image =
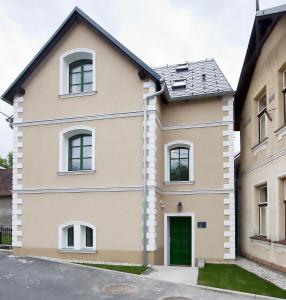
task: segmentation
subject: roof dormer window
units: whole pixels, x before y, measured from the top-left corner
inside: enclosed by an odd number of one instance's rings
[[[186,87],[186,79],[180,79],[178,80],[174,80],[172,85],[172,89],[174,90],[179,89],[185,89]]]
[[[188,63],[184,63],[186,64],[178,64],[176,68],[176,72],[179,72],[188,71]]]

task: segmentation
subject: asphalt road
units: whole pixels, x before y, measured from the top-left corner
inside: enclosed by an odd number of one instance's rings
[[[228,300],[253,299],[253,297],[243,296],[201,289],[202,288],[178,284],[159,281],[153,279],[116,272],[93,268],[88,268],[77,265],[67,264],[32,258],[20,258],[0,253],[0,300],[44,300],[65,299],[69,300],[94,299],[98,300],[105,299],[158,299],[162,300],[166,297],[177,296],[188,297],[194,300]],[[128,285],[128,293],[122,294],[111,294],[115,291],[107,289],[111,285]],[[115,286],[117,292],[118,286]]]

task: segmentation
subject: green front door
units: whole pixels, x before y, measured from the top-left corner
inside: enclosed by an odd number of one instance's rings
[[[170,245],[170,265],[192,265],[192,217],[170,217],[169,227],[170,229],[170,239],[169,237]]]

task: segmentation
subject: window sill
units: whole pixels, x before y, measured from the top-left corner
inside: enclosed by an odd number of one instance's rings
[[[59,171],[58,174],[59,176],[72,175],[76,175],[91,174],[95,173],[95,170],[84,170],[86,171],[82,170],[84,171]]]
[[[280,253],[286,253],[286,240],[279,240],[281,241],[276,241],[274,242],[274,246],[277,252]]]
[[[275,133],[278,139],[278,140],[282,140],[282,138],[285,134],[286,136],[286,125],[283,125],[283,126],[276,130]]]
[[[191,185],[195,183],[194,181],[164,181],[164,184],[167,185]]]
[[[251,148],[252,151],[255,157],[256,154],[264,149],[266,149],[268,144],[268,137],[267,137],[258,144]]]
[[[89,96],[93,95],[97,93],[97,91],[93,91],[89,92],[75,93],[73,93],[59,95],[60,100],[61,99],[72,98],[76,97]]]
[[[256,242],[260,242],[264,244],[270,245],[271,244],[271,240],[264,236],[252,236],[254,237],[250,237],[250,239]]]
[[[57,250],[59,250],[59,252],[68,253],[96,253],[96,250],[95,249],[91,249],[85,248],[77,250],[70,248],[62,248]]]

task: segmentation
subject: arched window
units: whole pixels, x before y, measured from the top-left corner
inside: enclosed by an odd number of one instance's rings
[[[87,172],[91,172],[95,171],[95,128],[90,127],[82,125],[70,127],[62,130],[59,135],[59,175],[64,175],[70,173]]]
[[[96,239],[96,227],[88,223],[81,221],[74,221],[72,222],[66,223],[59,226],[59,249],[63,251],[95,251],[96,245],[95,241]]]
[[[92,60],[84,59],[73,62],[69,66],[69,92],[72,93],[92,92],[93,80],[93,67]]]
[[[59,95],[64,97],[68,96],[78,96],[82,95],[93,94],[96,90],[96,71],[95,73],[96,64],[95,51],[91,49],[81,48],[75,48],[77,49],[72,49],[66,52],[60,56],[59,73]]]
[[[170,152],[170,181],[189,181],[189,149],[187,148],[182,147],[178,147],[169,150]]]
[[[76,135],[69,138],[69,163],[68,170],[71,171],[92,170],[92,136],[89,134],[79,134],[81,135]]]
[[[164,150],[165,182],[181,182],[192,183],[194,179],[193,153],[193,144],[188,141],[173,141],[165,144]]]

